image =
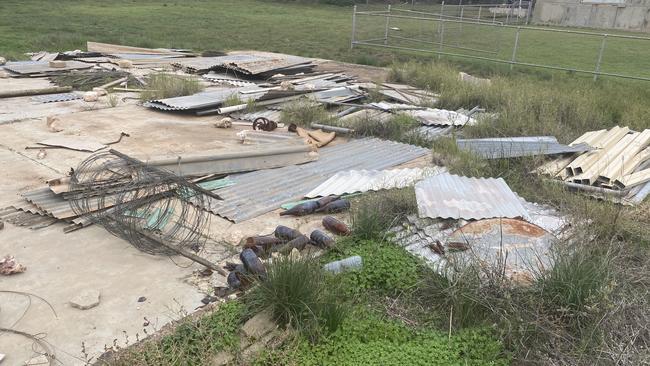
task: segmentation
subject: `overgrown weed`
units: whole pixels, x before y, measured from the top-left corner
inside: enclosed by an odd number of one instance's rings
[[[145,101],[168,98],[191,95],[200,92],[204,89],[197,78],[193,77],[182,76],[165,73],[157,73],[149,76],[147,85],[144,91],[140,93],[140,100]]]
[[[320,266],[319,262],[311,258],[293,258],[288,256],[275,258],[267,269],[267,279],[258,282],[257,286],[249,293],[247,298],[253,309],[261,311],[269,308],[279,325],[289,325],[300,332],[311,341],[316,341],[323,336],[335,331],[345,318],[347,311],[345,303],[340,301],[336,286],[327,283],[324,271]]]

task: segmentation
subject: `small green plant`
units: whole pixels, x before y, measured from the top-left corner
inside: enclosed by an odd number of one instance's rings
[[[428,329],[413,329],[393,320],[386,319],[369,309],[358,307],[339,329],[321,343],[313,344],[299,339],[296,344],[279,351],[268,351],[257,360],[257,365],[418,365],[509,365],[509,359],[505,354],[503,346],[496,338],[492,332],[485,328],[461,331],[449,337],[446,333]]]
[[[276,321],[281,325],[289,325],[298,330],[313,342],[322,336],[336,330],[346,315],[346,307],[340,300],[337,287],[326,283],[324,271],[316,260],[309,258],[278,257],[274,259],[272,264],[268,267],[266,279],[259,282],[249,295],[248,299],[253,308],[259,310],[270,309]]]
[[[112,108],[116,107],[119,103],[119,96],[115,94],[108,92],[106,96],[106,102],[108,107]]]
[[[361,240],[351,238],[340,242],[338,246],[340,250],[338,253],[330,253],[322,260],[332,261],[357,255],[363,259],[363,265],[361,269],[337,275],[332,280],[341,284],[345,293],[354,297],[365,294],[369,291],[382,295],[395,295],[405,291],[412,291],[419,280],[423,267],[417,259],[400,247],[392,243],[383,241]]]
[[[221,351],[237,352],[240,338],[238,332],[242,324],[245,306],[237,301],[231,301],[220,305],[218,309],[201,317],[181,320],[169,334],[158,337],[154,336],[118,353],[108,364],[119,366],[170,365],[210,365],[213,357]]]
[[[280,121],[286,125],[293,123],[299,126],[304,126],[308,127],[313,123],[319,123],[328,124],[332,119],[332,117],[323,106],[308,99],[299,99],[290,103],[282,109]]]
[[[240,98],[238,93],[233,93],[226,98],[223,103],[223,107],[237,106],[239,105],[246,104],[246,102]]]
[[[353,235],[361,239],[369,239],[380,240],[384,238],[385,231],[400,223],[407,215],[417,213],[417,203],[415,197],[415,193],[413,188],[403,188],[405,189],[383,191],[362,196],[359,200],[353,207],[351,214],[352,227]]]
[[[140,94],[140,99],[143,101],[168,98],[191,95],[200,92],[204,89],[197,78],[170,74],[166,73],[157,73],[149,76],[147,85],[144,92],[143,90]]]

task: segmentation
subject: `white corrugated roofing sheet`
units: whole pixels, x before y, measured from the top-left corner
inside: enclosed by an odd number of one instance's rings
[[[479,219],[500,217],[513,218],[521,217],[528,220],[528,214],[518,198],[502,178],[472,178],[444,173],[430,177],[416,184],[415,189],[419,213],[420,217],[463,219]]]
[[[351,170],[338,173],[305,195],[308,198],[323,196],[348,194],[358,192],[376,191],[384,189],[389,189],[402,188],[414,185],[418,181],[428,176],[440,173],[445,168],[433,167],[427,168],[413,168],[385,170]]]

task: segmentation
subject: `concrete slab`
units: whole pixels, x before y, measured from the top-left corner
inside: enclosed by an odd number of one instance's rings
[[[200,306],[203,295],[186,280],[198,266],[182,258],[175,258],[176,265],[166,257],[157,257],[141,253],[126,242],[109,234],[101,227],[91,227],[69,234],[62,233],[62,225],[54,225],[46,229],[32,231],[7,224],[4,230],[0,231],[0,253],[10,253],[28,268],[26,272],[2,278],[3,290],[21,291],[34,294],[44,298],[53,306],[58,316],[54,315],[46,305],[33,297],[30,305],[24,296],[0,293],[1,306],[0,325],[35,334],[45,334],[59,362],[64,365],[83,365],[82,342],[91,356],[96,356],[104,350],[104,345],[111,346],[116,338],[119,345],[125,345],[126,333],[133,343],[136,333],[143,337],[143,324],[145,316],[151,323],[148,332],[158,329],[171,320],[176,319]],[[32,341],[13,335],[1,334],[0,339],[0,348],[7,356],[5,362],[9,365],[18,365],[35,355],[32,351]],[[71,299],[85,290],[96,290],[101,292],[101,300],[98,306],[88,310],[80,310],[68,305]],[[137,302],[142,295],[148,299],[144,302]]]

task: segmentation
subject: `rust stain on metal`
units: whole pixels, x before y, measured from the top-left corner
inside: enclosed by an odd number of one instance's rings
[[[501,225],[502,229],[505,234],[520,235],[530,237],[540,237],[548,233],[544,229],[538,226],[522,220],[504,218],[502,219],[495,218],[493,219],[488,219],[472,222],[460,228],[452,233],[453,236],[458,233],[471,234],[478,234],[486,232],[490,230],[490,228]]]

